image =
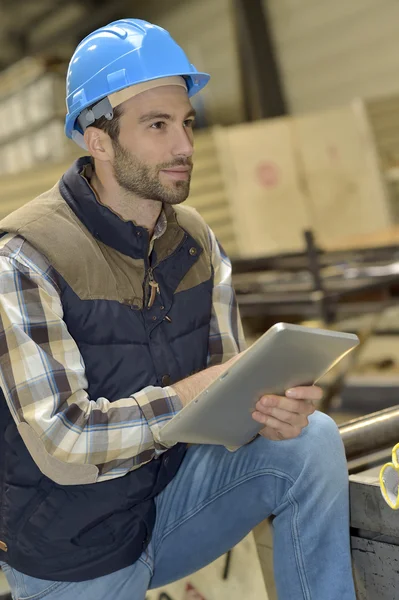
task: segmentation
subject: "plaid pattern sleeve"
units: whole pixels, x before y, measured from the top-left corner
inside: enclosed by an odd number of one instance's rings
[[[69,333],[63,318],[63,311],[58,288],[51,267],[40,254],[21,238],[8,236],[0,241],[0,385],[16,425],[26,423],[34,430],[47,452],[52,456],[67,463],[96,465],[99,471],[98,481],[119,477],[151,460],[168,448],[159,441],[159,429],[183,407],[173,388],[148,387],[130,397],[111,402],[105,398],[90,399],[86,391],[88,386],[83,360],[77,345]]]
[[[212,231],[209,229],[210,240],[212,251],[212,266],[214,277],[214,282],[208,351],[208,366],[222,364],[240,352],[244,351],[246,345],[243,330],[231,277],[232,273],[231,263]]]

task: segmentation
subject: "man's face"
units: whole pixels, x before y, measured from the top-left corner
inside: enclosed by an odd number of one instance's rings
[[[165,86],[152,89],[138,95],[123,103],[123,113],[120,119],[120,133],[118,141],[113,141],[114,155],[113,168],[115,178],[121,188],[144,199],[155,200],[170,204],[179,204],[188,198],[192,168],[194,111],[189,101],[187,93],[181,86]]]

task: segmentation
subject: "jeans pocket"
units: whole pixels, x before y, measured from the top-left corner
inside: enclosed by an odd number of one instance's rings
[[[51,581],[40,579],[26,575],[12,568],[8,565],[2,565],[2,569],[6,577],[14,598],[17,600],[40,600],[49,596],[49,595],[62,587],[66,587],[71,584],[68,582],[63,582]]]

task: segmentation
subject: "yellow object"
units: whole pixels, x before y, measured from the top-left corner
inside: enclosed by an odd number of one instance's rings
[[[385,500],[392,509],[397,510],[399,509],[399,443],[395,445],[392,451],[392,462],[385,464],[380,471],[380,486],[382,494]]]

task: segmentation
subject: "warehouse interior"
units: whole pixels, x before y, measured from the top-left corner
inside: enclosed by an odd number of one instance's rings
[[[391,600],[398,596],[399,516],[384,501],[379,488],[379,472],[399,440],[399,42],[399,3],[395,0],[167,0],[1,0],[0,9],[0,219],[51,188],[84,151],[65,136],[65,80],[69,61],[78,43],[92,31],[121,18],[141,18],[166,28],[200,71],[211,74],[210,85],[191,101],[196,111],[194,170],[188,202],[207,222],[232,261],[234,287],[248,345],[252,344],[275,323],[283,322],[353,333],[361,339],[358,348],[321,380],[325,395],[319,407],[339,424],[347,453],[350,482],[352,555],[358,599]],[[207,567],[181,581],[148,593],[148,600],[275,600],[277,596],[273,581],[272,534],[267,522],[228,553]],[[5,578],[0,570],[0,599],[12,598]]]

